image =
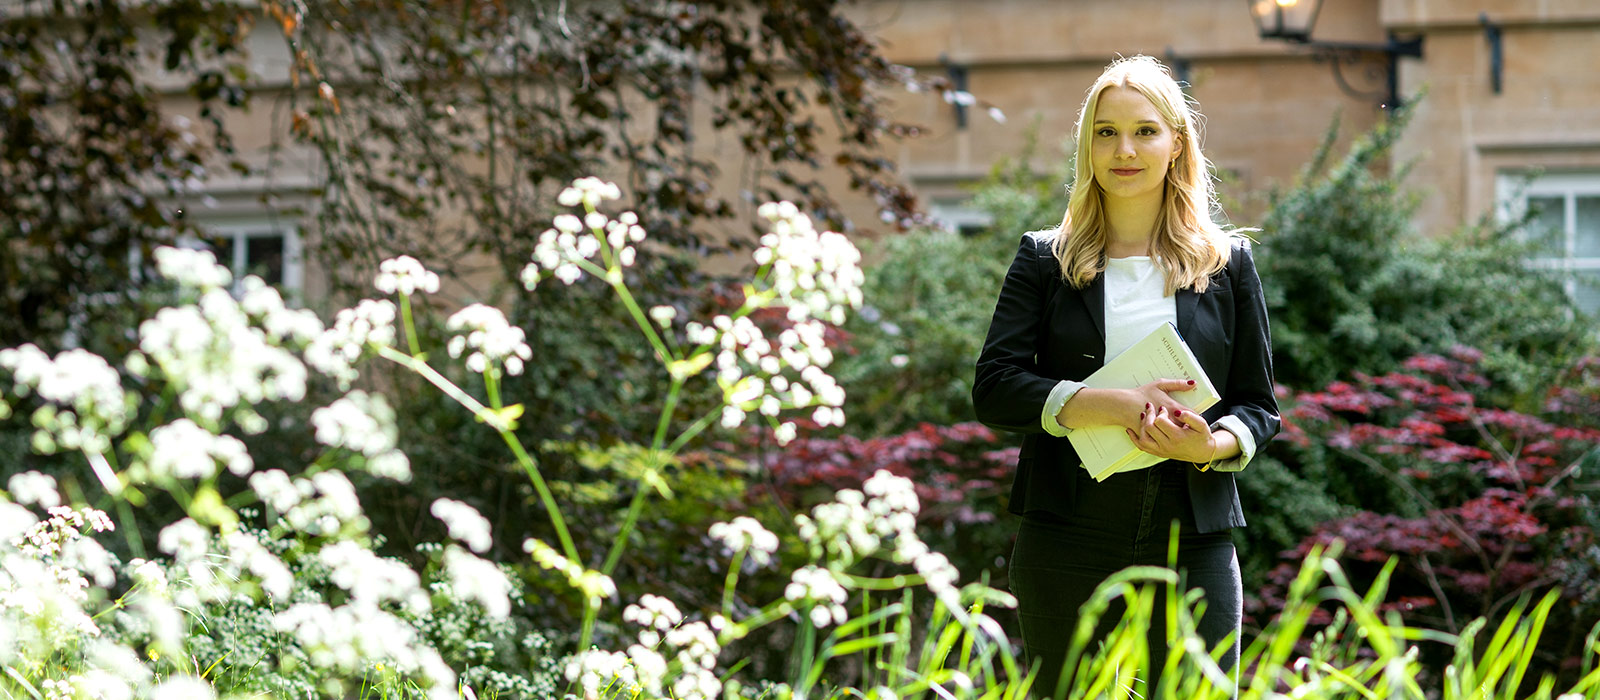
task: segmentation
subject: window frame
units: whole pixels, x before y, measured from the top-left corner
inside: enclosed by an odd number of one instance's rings
[[[303,294],[305,278],[304,243],[297,225],[284,217],[262,213],[258,215],[241,215],[198,218],[193,224],[208,237],[229,239],[232,245],[232,260],[217,262],[229,269],[234,279],[231,290],[235,297],[243,293],[242,280],[249,270],[248,251],[249,239],[281,236],[283,240],[283,279],[277,286],[287,302],[297,304]],[[180,246],[201,249],[210,248],[200,237],[192,234],[185,234],[177,241]]]
[[[1496,178],[1496,194],[1500,204],[1497,208],[1500,221],[1506,223],[1520,220],[1527,214],[1529,198],[1562,198],[1562,255],[1532,257],[1527,260],[1529,267],[1563,272],[1563,286],[1569,298],[1578,301],[1579,273],[1594,273],[1600,278],[1600,255],[1578,257],[1577,202],[1579,197],[1600,197],[1600,170],[1546,172],[1508,171],[1499,173]],[[1600,314],[1600,307],[1588,312]]]
[[[942,229],[960,235],[970,235],[961,233],[962,226],[976,226],[988,229],[994,225],[994,216],[974,206],[974,200],[970,196],[965,198],[945,197],[929,197],[928,217]]]

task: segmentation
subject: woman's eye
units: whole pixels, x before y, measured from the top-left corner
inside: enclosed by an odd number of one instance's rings
[[[1098,136],[1110,136],[1114,135],[1114,130],[1107,128],[1103,128],[1096,132]]]
[[[1153,135],[1157,134],[1157,130],[1152,127],[1142,127],[1139,133],[1142,135]]]

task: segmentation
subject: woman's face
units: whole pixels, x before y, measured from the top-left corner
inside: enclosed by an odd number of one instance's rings
[[[1165,122],[1153,104],[1139,91],[1130,87],[1112,86],[1101,92],[1098,102],[1092,134],[1091,161],[1095,179],[1108,197],[1135,200],[1151,199],[1153,204],[1159,205],[1169,164],[1176,157],[1179,146],[1176,134]]]

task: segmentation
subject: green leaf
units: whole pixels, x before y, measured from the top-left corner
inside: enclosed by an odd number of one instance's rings
[[[204,485],[198,490],[190,504],[189,513],[197,522],[214,526],[223,531],[232,531],[238,524],[238,515],[226,505],[217,490],[212,485]]]

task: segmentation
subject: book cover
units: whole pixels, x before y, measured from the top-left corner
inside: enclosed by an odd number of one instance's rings
[[[1171,323],[1163,324],[1085,379],[1087,387],[1123,389],[1137,387],[1159,379],[1194,380],[1195,388],[1172,394],[1173,398],[1199,414],[1220,401],[1220,396],[1191,351]],[[1099,482],[1115,473],[1150,467],[1163,460],[1138,449],[1120,426],[1096,426],[1072,430],[1068,437],[1083,462],[1082,466]]]

